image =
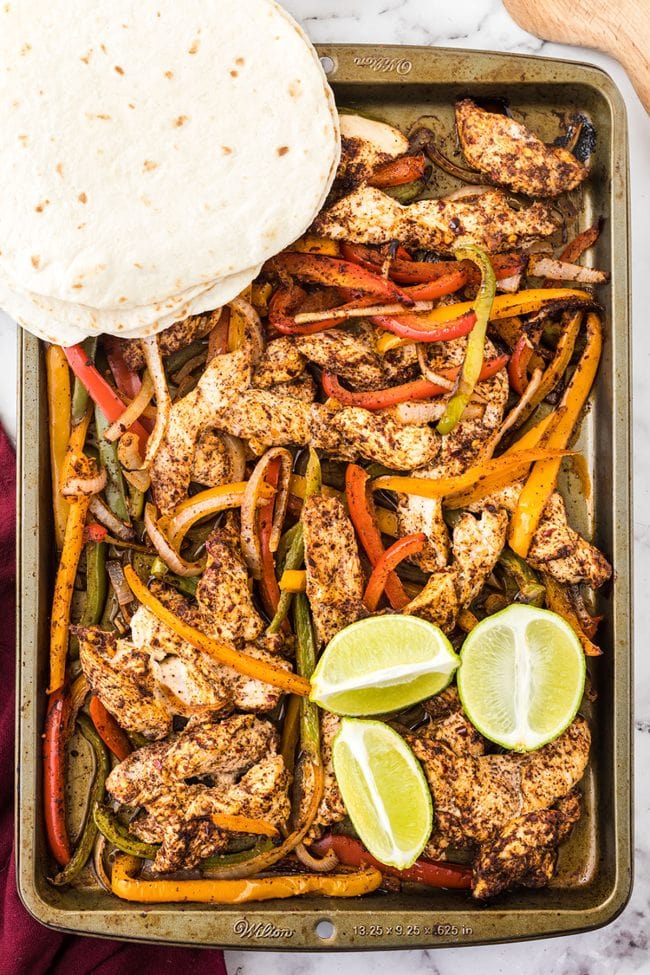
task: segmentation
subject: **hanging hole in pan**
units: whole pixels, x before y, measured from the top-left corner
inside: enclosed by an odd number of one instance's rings
[[[333,939],[336,933],[335,927],[331,921],[327,919],[322,919],[317,922],[314,929],[316,934],[321,941],[329,941]]]
[[[330,75],[335,71],[336,67],[336,62],[331,56],[327,55],[320,56],[320,62],[323,69],[326,75]]]

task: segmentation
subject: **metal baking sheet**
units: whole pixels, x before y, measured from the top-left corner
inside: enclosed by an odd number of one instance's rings
[[[584,190],[581,227],[601,216],[607,218],[595,252],[595,265],[612,269],[611,287],[601,289],[606,312],[604,355],[579,440],[592,476],[593,497],[586,500],[578,479],[567,474],[563,485],[573,524],[598,543],[615,565],[615,580],[599,598],[599,610],[606,617],[599,635],[605,654],[589,665],[598,697],[589,714],[594,735],[590,766],[583,784],[586,810],[569,841],[562,848],[557,876],[547,890],[515,890],[482,907],[463,892],[405,890],[400,894],[380,894],[354,901],[311,898],[238,906],[173,905],[149,906],[124,903],[98,889],[58,889],[47,883],[48,859],[41,816],[40,735],[44,718],[49,605],[54,571],[48,471],[47,414],[42,348],[36,339],[24,333],[19,353],[22,394],[19,412],[19,526],[17,847],[19,892],[27,908],[45,925],[80,933],[177,944],[293,950],[367,949],[462,945],[524,939],[585,930],[608,923],[623,909],[631,889],[631,685],[632,669],[630,439],[630,357],[627,130],[624,103],[612,80],[598,68],[564,61],[522,56],[417,47],[344,46],[319,48],[340,106],[360,110],[405,127],[422,114],[436,115],[452,132],[454,99],[462,95],[506,97],[514,110],[545,139],[557,134],[558,115],[580,112],[594,124],[597,138],[591,177]],[[450,188],[443,173],[435,192]]]

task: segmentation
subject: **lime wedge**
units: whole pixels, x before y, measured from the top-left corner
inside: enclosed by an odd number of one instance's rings
[[[586,669],[584,654],[580,642],[571,627],[555,612],[514,603],[502,611],[483,620],[468,635],[461,650],[461,664],[457,677],[459,695],[468,718],[481,734],[505,748],[523,751],[536,749],[560,735],[575,717],[583,695]]]
[[[460,661],[443,632],[435,625],[416,617],[390,614],[360,620],[344,628],[330,641],[317,666],[312,678],[311,699],[325,709],[341,715],[372,715],[398,710],[438,693],[448,685]]]
[[[334,741],[332,755],[335,774],[346,809],[360,838],[371,854],[383,863],[401,869],[411,866],[421,853],[432,831],[432,799],[423,771],[412,751],[400,736],[387,725],[380,722],[345,718]]]

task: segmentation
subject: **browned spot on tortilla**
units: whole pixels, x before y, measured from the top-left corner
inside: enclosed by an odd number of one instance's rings
[[[22,47],[19,53],[23,56],[27,54],[32,48],[31,44],[27,43],[25,43]]]
[[[51,202],[47,199],[35,207],[35,211],[39,213],[42,213],[47,205]]]
[[[83,286],[82,284],[77,282],[72,285],[72,288],[77,290],[82,288]]]
[[[86,204],[87,200],[87,196],[85,192],[83,192],[79,194],[78,199],[82,204]]]
[[[232,69],[230,72],[231,77],[236,77],[238,76],[238,72],[236,69]]]
[[[128,103],[128,107],[133,110],[134,109],[136,108],[135,104],[133,103]]]
[[[296,79],[289,84],[288,89],[291,98],[297,98],[301,93],[301,84],[300,79]]]
[[[22,134],[18,136],[18,140],[20,141],[23,146],[25,146],[28,144],[29,138],[27,134]]]
[[[188,116],[184,115],[179,115],[176,119],[174,123],[175,127],[180,127],[185,124],[188,120]]]
[[[231,147],[224,145],[221,147],[224,155],[228,155],[232,154],[233,151]]]
[[[136,267],[138,269],[142,269],[143,267],[143,265],[142,264],[138,262],[134,262],[134,267]]]
[[[37,270],[40,264],[40,257],[37,255],[33,255],[31,256],[31,260],[32,266]]]
[[[124,69],[118,65],[117,64],[114,68],[115,72],[121,75],[125,75]]]
[[[240,56],[235,59],[235,64],[242,66],[245,64],[245,59],[241,56]]]
[[[168,79],[172,79],[173,77],[173,71],[169,70],[166,70],[164,74]]]
[[[190,46],[187,52],[191,55],[192,55],[198,52],[199,46],[200,43],[198,39],[195,39]]]
[[[56,166],[55,169],[58,174],[62,177],[63,175],[63,165],[60,161]]]
[[[80,57],[80,60],[86,64],[89,64],[90,59],[92,55],[92,49],[90,49],[87,53],[86,55]]]
[[[110,120],[111,116],[107,114],[99,114],[95,117],[102,120]]]
[[[156,162],[151,160],[145,160],[143,166],[144,171],[150,172],[156,169],[160,165]]]
[[[119,303],[124,303],[128,301],[128,299],[126,296],[122,296],[118,299]]]
[[[100,45],[100,50],[101,48],[102,52],[106,54],[107,53],[107,49],[105,45],[102,42]]]
[[[286,155],[289,151],[289,147],[287,146],[280,146],[282,147],[278,147],[277,152],[278,156],[282,156]]]

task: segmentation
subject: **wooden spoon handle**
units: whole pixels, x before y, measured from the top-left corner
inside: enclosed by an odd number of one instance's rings
[[[650,114],[650,61],[647,53],[650,48],[650,19],[648,15],[647,0],[620,0],[613,2],[606,0],[504,0],[505,7],[519,26],[545,40],[574,44],[578,41],[581,45],[601,50],[615,57],[625,68],[646,111]]]

